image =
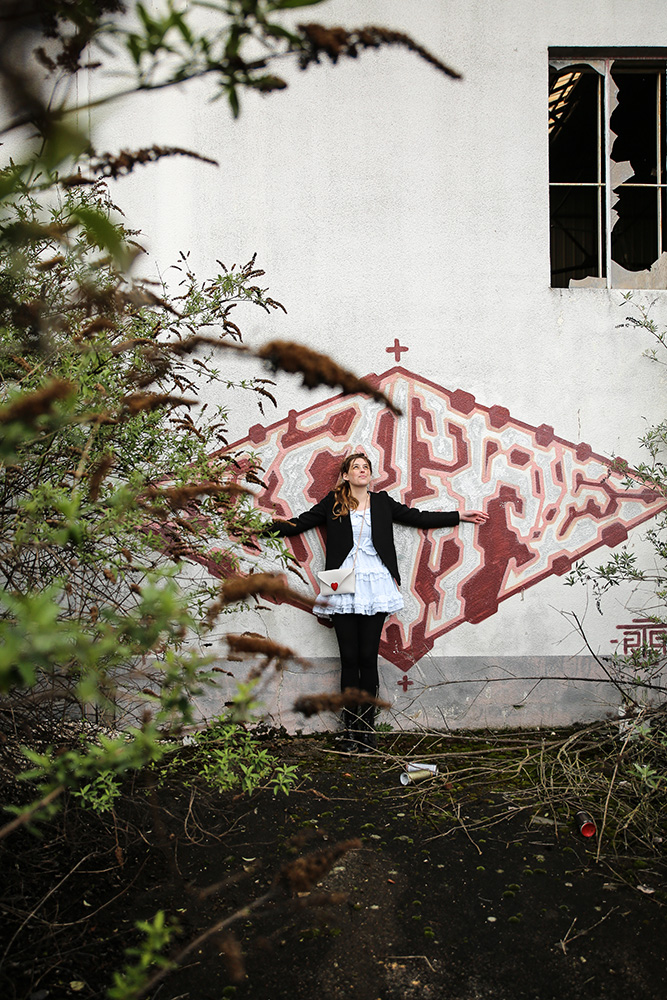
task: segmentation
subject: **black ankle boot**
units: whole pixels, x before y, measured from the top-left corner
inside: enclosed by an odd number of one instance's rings
[[[359,722],[359,737],[362,744],[361,752],[367,752],[376,750],[377,746],[377,741],[374,727],[375,709],[374,705],[369,705],[364,708],[360,715]]]
[[[343,709],[343,721],[345,729],[344,735],[338,744],[338,748],[343,752],[350,753],[358,753],[362,748],[359,743],[360,735],[358,730],[359,726],[359,719],[356,713],[348,709]]]

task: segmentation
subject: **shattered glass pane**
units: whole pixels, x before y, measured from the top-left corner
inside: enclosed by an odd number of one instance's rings
[[[655,188],[623,186],[617,190],[619,200],[614,204],[619,217],[611,233],[612,259],[627,270],[636,271],[648,269],[659,257],[658,238],[657,196]]]
[[[612,211],[611,252],[612,260],[631,272],[648,271],[660,255],[664,245],[659,227],[661,194],[658,184],[664,182],[665,160],[664,128],[659,106],[659,87],[664,81],[664,75],[655,70],[637,69],[616,62],[612,69],[612,77],[617,89],[617,103],[611,115],[610,128],[615,136],[611,150],[612,168]]]
[[[550,71],[549,122],[549,145],[551,249],[552,287],[568,287],[569,280],[604,275],[605,256],[599,254],[605,234],[599,230],[604,224],[604,171],[602,165],[602,147],[604,132],[602,125],[602,77],[589,65],[578,65]]]
[[[615,62],[611,72],[612,78],[618,87],[617,104],[611,115],[610,124],[611,130],[616,136],[613,142],[611,156],[615,162],[629,161],[634,171],[629,183],[657,183],[657,72],[641,72],[619,69]],[[662,158],[662,168],[664,173],[664,148]]]
[[[550,196],[551,206],[551,247],[552,287],[567,287],[570,279],[580,279],[590,276],[597,276],[600,265],[599,250],[598,223],[603,224],[604,216],[599,203],[602,191],[595,186],[575,187],[557,186],[551,188]],[[601,235],[604,245],[604,230]]]
[[[665,61],[629,57],[609,61],[599,58],[570,63],[559,57],[550,67],[549,111],[551,246],[552,287],[667,288],[667,195]],[[611,260],[611,272],[607,274],[607,261]]]
[[[552,71],[550,78],[550,130],[549,134],[550,154],[550,182],[598,182],[600,165],[598,134],[600,75],[589,67],[583,66],[556,73]]]

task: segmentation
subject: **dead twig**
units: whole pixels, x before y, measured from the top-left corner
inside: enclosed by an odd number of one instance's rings
[[[389,961],[421,960],[424,960],[427,964],[432,972],[436,971],[434,967],[426,955],[406,955],[402,956],[389,956],[380,960],[384,965]]]
[[[14,942],[24,928],[53,894],[58,890],[63,883],[73,875],[82,864],[90,858],[94,856],[96,852],[92,852],[81,858],[71,870],[64,876],[44,895],[33,909],[25,918],[10,939],[6,947],[0,962],[0,966],[3,964]]]
[[[35,814],[47,806],[60,796],[64,790],[65,785],[59,785],[41,799],[30,806],[8,823],[0,829],[0,841],[24,824],[28,823]]]
[[[619,766],[623,756],[624,751],[632,734],[632,728],[628,733],[625,739],[619,755],[616,761],[609,785],[604,807],[602,819],[598,836],[598,842],[596,854],[596,862],[599,862],[604,832],[606,826],[609,804],[617,775]]]
[[[570,937],[570,933],[576,923],[577,917],[574,918],[565,936],[558,942],[565,955],[567,952],[567,945],[572,943],[575,940],[589,933],[594,929],[601,924],[614,912],[619,908],[614,906],[601,918],[588,928],[582,930]]]
[[[569,935],[577,921],[577,917],[575,916],[572,921],[568,930],[562,939],[560,939],[559,944],[564,954],[567,954],[567,944],[570,940]]]
[[[457,819],[461,827],[469,840],[474,847],[477,851],[479,855],[482,855],[482,851],[475,841],[472,838],[461,816],[461,805],[457,803]]]

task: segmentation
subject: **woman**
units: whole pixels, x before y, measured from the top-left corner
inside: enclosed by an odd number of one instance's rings
[[[451,527],[462,521],[482,524],[489,516],[481,511],[461,512],[438,512],[422,511],[397,502],[384,491],[373,493],[369,490],[372,474],[371,463],[365,454],[357,452],[343,459],[337,487],[312,508],[291,521],[275,521],[270,528],[289,538],[317,526],[326,526],[326,569],[355,567],[355,593],[335,593],[326,598],[319,597],[314,610],[317,615],[331,618],[338,642],[341,665],[341,690],[356,688],[376,697],[378,690],[378,653],[382,630],[386,617],[402,608],[404,603],[399,591],[400,579],[392,527],[394,522],[424,528]],[[360,714],[348,708],[344,712],[346,735],[341,747],[348,752],[365,752],[375,748],[374,705],[362,707]]]

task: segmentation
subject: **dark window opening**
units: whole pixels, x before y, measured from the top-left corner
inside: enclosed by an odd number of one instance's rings
[[[588,62],[550,68],[549,121],[549,162],[552,287],[569,287],[571,280],[598,287],[665,287],[666,267],[662,277],[648,271],[667,249],[667,200],[665,160],[665,64],[593,59]]]

